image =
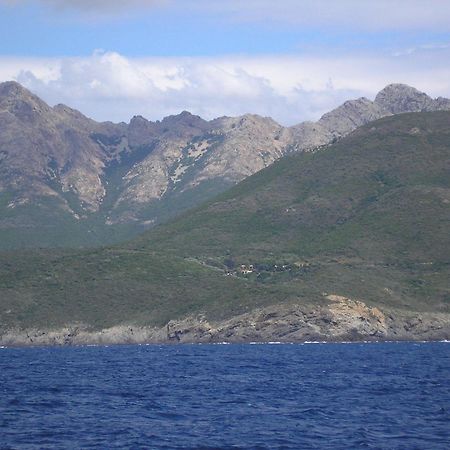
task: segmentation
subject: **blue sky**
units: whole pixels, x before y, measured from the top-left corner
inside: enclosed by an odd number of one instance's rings
[[[223,114],[234,115],[250,112],[269,115],[286,124],[313,119],[346,99],[362,95],[371,97],[388,82],[408,82],[433,95],[450,95],[450,2],[446,0],[372,0],[277,0],[128,0],[0,0],[0,80],[16,79],[51,103],[64,102],[97,119],[127,120],[134,114],[141,114],[153,119],[185,109],[209,118]]]
[[[52,7],[53,1],[19,1],[0,0],[0,55],[42,56],[75,56],[90,55],[94,50],[101,49],[118,52],[127,56],[212,56],[220,54],[291,54],[307,52],[334,50],[343,51],[350,49],[391,50],[432,42],[450,41],[450,32],[439,26],[434,29],[434,23],[427,27],[399,26],[395,23],[380,29],[366,26],[356,27],[349,26],[348,22],[330,21],[323,23],[315,21],[297,23],[271,17],[269,12],[263,19],[238,17],[225,7],[225,13],[218,8],[190,7],[179,8],[180,0],[150,7],[120,8],[108,12],[101,1],[98,8],[68,7],[64,9]],[[301,13],[301,0],[294,2],[288,1],[289,7],[295,13]],[[283,0],[272,2],[282,8]],[[343,8],[343,15],[349,11]],[[75,4],[75,0],[66,3]],[[202,4],[201,0],[193,3]],[[268,3],[263,0],[259,4]]]
[[[208,56],[227,53],[263,53],[296,52],[302,41],[310,42],[317,40],[315,33],[298,31],[294,26],[287,29],[261,26],[257,24],[250,27],[245,23],[238,24],[212,17],[208,14],[191,13],[187,11],[183,14],[173,12],[170,8],[147,11],[141,15],[131,14],[122,19],[118,17],[100,17],[96,20],[82,15],[74,18],[74,11],[61,13],[34,5],[23,5],[15,8],[3,6],[1,10],[0,29],[0,54],[6,55],[43,56],[72,56],[89,55],[96,49],[113,50],[127,56]]]

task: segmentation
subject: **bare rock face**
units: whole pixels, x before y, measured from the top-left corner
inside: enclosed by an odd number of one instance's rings
[[[166,340],[173,343],[194,342],[309,342],[313,341],[328,342],[357,341],[416,340],[442,340],[450,338],[450,318],[448,314],[437,314],[406,312],[398,310],[392,311],[383,311],[378,308],[369,306],[363,301],[333,294],[325,296],[329,304],[320,306],[304,305],[274,305],[249,312],[221,322],[209,322],[203,317],[196,318],[192,317],[168,322]]]
[[[186,140],[173,140],[165,140],[157,142],[151,153],[141,161],[135,164],[123,177],[123,189],[115,205],[115,209],[125,205],[128,210],[138,208],[146,205],[151,202],[161,199],[168,190],[171,180],[171,173],[176,162],[181,158],[183,148],[188,144]]]
[[[73,324],[57,329],[18,329],[0,330],[0,346],[112,344],[151,343],[212,343],[225,342],[229,343],[268,342],[329,342],[407,340],[448,340],[450,336],[450,318],[448,314],[440,313],[419,313],[396,310],[382,311],[361,301],[334,294],[325,296],[330,303],[321,306],[303,305],[274,305],[256,310],[221,321],[210,321],[203,316],[191,316],[170,321],[163,327],[155,327],[131,324],[125,324],[99,330],[92,330],[87,324]]]
[[[394,114],[398,114],[412,112],[446,110],[450,110],[450,100],[441,97],[434,99],[412,87],[402,84],[390,84],[378,93],[374,101],[363,97],[355,100],[349,100],[337,108],[325,114],[315,123],[307,122],[291,127],[297,149],[306,149],[327,144],[334,139],[342,137],[352,132],[357,128],[375,120]]]
[[[139,213],[150,205],[164,202],[178,195],[186,195],[190,191],[201,190],[203,183],[219,183],[222,191],[226,186],[231,186],[267,166],[283,155],[291,137],[281,126],[271,119],[253,115],[247,115],[237,118],[226,117],[207,122],[184,111],[180,116],[172,116],[165,119],[158,125],[161,129],[159,137],[153,144],[153,150],[140,161],[133,165],[123,178],[123,189],[114,206],[116,211],[121,211],[112,220],[121,223],[125,220],[139,220]]]
[[[392,114],[397,114],[407,112],[434,111],[439,108],[434,100],[426,94],[412,87],[402,84],[390,84],[378,93],[375,99],[374,103],[378,105],[385,110]]]
[[[128,143],[132,148],[147,145],[152,142],[157,138],[158,132],[156,124],[152,123],[141,116],[134,116],[131,120],[128,126],[127,135],[128,139]]]
[[[306,151],[313,150],[324,145],[328,144],[333,141],[334,137],[333,133],[325,126],[321,123],[317,122],[303,122],[303,123],[293,126],[288,129],[292,142],[292,151]]]
[[[438,98],[434,100],[435,108],[437,110],[450,110],[450,99],[445,98],[441,97],[438,97]]]
[[[370,122],[390,114],[382,106],[363,97],[359,99],[348,101],[339,107],[321,117],[318,124],[324,127],[334,137],[341,137],[346,135],[357,128]]]
[[[191,317],[178,321],[173,321],[168,324],[168,340],[178,342],[247,342],[251,341],[266,342],[274,341],[279,342],[329,341],[380,340],[387,339],[390,333],[389,326],[385,314],[378,309],[370,307],[361,301],[355,300],[340,296],[334,295],[327,297],[331,304],[324,306],[298,305],[275,305],[256,310],[218,323],[209,323],[205,319],[197,320]]]
[[[235,183],[268,166],[284,154],[287,146],[290,142],[290,136],[283,133],[283,128],[272,119],[254,115],[248,114],[241,117],[216,119],[212,125],[215,129],[215,134],[218,138],[217,142],[213,141],[213,151],[208,154],[202,168],[189,185],[194,187],[204,180],[221,177]]]
[[[205,200],[269,165],[287,153],[294,151],[310,151],[328,144],[367,123],[388,115],[414,111],[450,109],[450,100],[441,98],[435,100],[411,87],[393,83],[379,92],[374,101],[364,98],[349,101],[325,115],[317,122],[305,122],[289,128],[283,127],[270,118],[249,114],[239,117],[222,117],[208,122],[186,111],[156,122],[151,122],[140,116],[133,117],[129,124],[98,123],[65,105],[51,107],[16,82],[0,83],[0,191],[8,201],[0,199],[0,208],[6,208],[8,214],[0,214],[0,228],[24,226],[33,228],[34,222],[26,207],[41,204],[42,199],[50,199],[52,215],[67,214],[76,222],[103,223],[105,227],[116,224],[152,225],[173,216]],[[48,230],[53,226],[44,213],[40,220]],[[21,218],[16,213],[20,208],[24,211]],[[7,220],[1,216],[15,216]]]
[[[11,186],[15,189],[20,189],[23,197],[31,200],[39,196],[53,195],[59,198],[62,204],[68,204],[61,192],[72,191],[88,211],[97,211],[105,193],[105,189],[100,178],[106,159],[105,151],[89,136],[94,132],[103,130],[101,125],[62,105],[51,108],[17,83],[9,82],[0,85],[0,150],[4,156],[0,169],[2,176],[2,189],[7,190]],[[23,184],[17,185],[18,176],[26,180]]]

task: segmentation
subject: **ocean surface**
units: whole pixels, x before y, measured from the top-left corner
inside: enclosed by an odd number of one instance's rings
[[[221,345],[131,346],[52,348],[0,348],[0,449],[137,448],[168,449],[450,449],[450,343],[373,343],[369,344]]]

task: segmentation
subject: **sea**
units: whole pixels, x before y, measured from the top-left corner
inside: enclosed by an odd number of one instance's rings
[[[269,344],[221,345],[155,345],[7,348],[0,348],[0,449],[288,449],[450,449],[450,344],[445,342],[430,343]]]

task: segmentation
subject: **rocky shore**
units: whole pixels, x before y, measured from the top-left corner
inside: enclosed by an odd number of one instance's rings
[[[90,345],[125,344],[141,344],[145,343],[166,344],[191,343],[215,343],[222,342],[237,343],[260,342],[294,342],[323,341],[327,342],[408,340],[413,341],[450,340],[450,315],[442,313],[411,313],[397,310],[383,311],[375,307],[371,307],[360,301],[334,295],[328,295],[329,304],[325,306],[285,305],[275,305],[250,312],[219,322],[208,321],[204,316],[188,317],[178,320],[172,320],[163,327],[140,326],[127,324],[96,330],[85,324],[73,324],[57,329],[45,329],[37,328],[4,330],[0,332],[0,346]]]

